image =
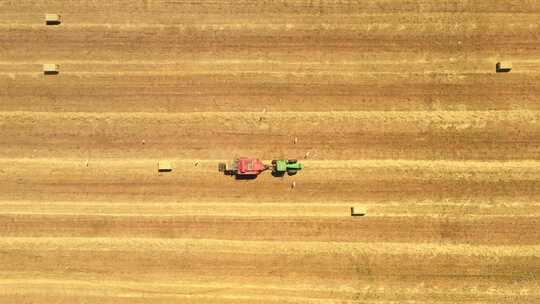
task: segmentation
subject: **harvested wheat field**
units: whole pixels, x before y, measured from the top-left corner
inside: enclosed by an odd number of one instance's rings
[[[461,1],[418,0],[328,1],[289,0],[275,1],[222,0],[218,1],[114,0],[70,1],[0,0],[0,303],[120,303],[538,303],[540,295],[540,2],[523,0]],[[306,166],[295,176],[274,177],[268,171],[251,180],[236,180],[217,171],[218,163],[244,155],[266,160],[296,158]],[[496,73],[495,66],[498,61],[512,62],[511,72]],[[60,24],[45,25],[45,14],[59,14]],[[351,206],[364,211],[366,216],[351,216]]]

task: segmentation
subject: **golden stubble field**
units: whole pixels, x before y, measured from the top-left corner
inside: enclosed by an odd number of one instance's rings
[[[304,1],[66,1],[0,1],[0,303],[535,303],[540,297],[540,6],[536,1]],[[217,173],[217,162],[240,156],[301,159],[307,168],[294,177],[274,178],[269,173],[249,181],[237,181]],[[44,13],[62,13],[63,25],[45,27]],[[174,172],[158,175],[155,162],[162,159],[173,161]],[[512,61],[512,73],[494,73],[496,61]],[[43,76],[43,63],[60,64],[60,75]],[[366,217],[350,217],[350,206],[365,208]]]

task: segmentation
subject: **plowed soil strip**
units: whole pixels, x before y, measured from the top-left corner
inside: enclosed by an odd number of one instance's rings
[[[136,252],[153,251],[183,251],[187,248],[193,253],[217,252],[224,253],[304,255],[317,254],[349,254],[354,256],[363,254],[390,255],[455,255],[493,257],[535,257],[540,258],[540,245],[522,246],[482,246],[461,244],[457,245],[443,244],[401,243],[386,243],[304,242],[225,241],[219,240],[168,239],[120,238],[49,238],[45,237],[35,238],[19,238],[1,237],[0,242],[3,250],[59,250],[82,251],[112,251],[119,250]]]
[[[474,217],[443,214],[437,217],[431,216],[378,216],[352,217],[344,212],[344,216],[331,218],[326,217],[250,216],[231,216],[215,215],[139,216],[67,214],[28,214],[22,213],[0,214],[0,228],[4,237],[109,237],[178,238],[261,241],[367,242],[442,242],[487,245],[537,245],[540,241],[540,233],[536,228],[540,223],[540,216],[480,216]],[[280,233],[275,233],[275,227],[279,227]]]
[[[516,71],[503,77],[494,73],[492,59],[486,61],[445,62],[417,64],[403,63],[395,64],[360,61],[352,65],[341,62],[299,65],[283,62],[251,63],[247,60],[227,63],[220,62],[196,65],[183,64],[150,66],[139,64],[116,66],[98,64],[81,66],[60,63],[62,74],[52,78],[42,75],[42,65],[16,66],[0,66],[0,111],[64,112],[159,112],[163,113],[190,112],[230,112],[233,108],[240,112],[285,111],[319,112],[324,111],[397,111],[452,110],[456,111],[473,110],[540,110],[536,95],[539,90],[540,76],[536,73],[523,73],[518,71],[540,70],[540,65],[513,61]],[[424,74],[413,69],[431,70],[434,63],[440,70],[432,74]],[[256,73],[247,73],[239,66],[250,65],[251,69],[261,69]],[[471,74],[464,71],[474,68],[485,72]],[[180,71],[175,74],[155,73],[159,71],[168,70]],[[124,75],[103,74],[104,71],[113,71]],[[193,73],[192,69],[198,69],[199,73]],[[398,72],[389,75],[386,71]]]
[[[160,114],[154,113],[60,113],[0,112],[0,124],[2,131],[0,157],[30,157],[37,155],[69,158],[94,156],[138,158],[157,156],[180,158],[228,158],[237,155],[255,155],[261,158],[273,158],[283,153],[283,146],[288,145],[288,158],[300,158],[309,151],[314,158],[331,159],[377,158],[398,159],[485,159],[514,160],[537,159],[540,154],[540,111],[466,111],[370,112],[244,112],[219,112]],[[298,137],[299,145],[292,145],[294,137]]]

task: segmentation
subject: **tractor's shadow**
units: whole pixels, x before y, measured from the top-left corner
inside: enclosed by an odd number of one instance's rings
[[[272,171],[271,174],[273,177],[284,177],[285,173],[286,172],[280,172]]]

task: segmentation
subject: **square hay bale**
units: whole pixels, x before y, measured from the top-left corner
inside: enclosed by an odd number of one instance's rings
[[[43,71],[45,75],[54,75],[59,74],[59,65],[57,64],[43,64]]]
[[[158,172],[171,172],[173,168],[172,165],[173,164],[169,161],[158,161]]]
[[[510,72],[512,69],[512,64],[509,62],[498,62],[496,65],[496,71],[497,73],[506,72]]]
[[[45,14],[45,19],[46,25],[58,25],[62,23],[61,15],[57,14]]]
[[[350,207],[351,212],[351,216],[365,216],[366,214],[365,210],[364,209],[357,206],[356,207],[352,206],[354,207]]]

